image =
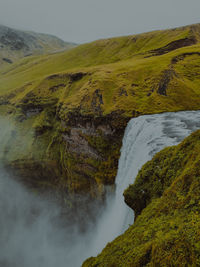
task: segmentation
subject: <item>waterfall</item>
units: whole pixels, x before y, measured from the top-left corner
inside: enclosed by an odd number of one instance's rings
[[[131,184],[133,184],[139,170],[146,162],[152,159],[153,155],[168,146],[176,145],[191,133],[200,128],[200,111],[185,111],[181,112],[166,113],[153,115],[146,115],[131,119],[126,128],[123,140],[123,144],[121,150],[121,155],[119,160],[118,171],[116,179],[116,193],[114,199],[108,199],[108,204],[103,216],[99,221],[95,238],[92,247],[92,252],[94,256],[101,251],[105,246],[109,242],[122,233],[128,228],[129,224],[133,224],[134,216],[132,210],[124,203],[123,194],[124,190]]]
[[[88,225],[87,233],[81,234],[76,224],[71,223],[70,218],[68,224],[63,224],[63,220],[59,221],[61,211],[57,204],[49,202],[34,195],[29,192],[21,185],[15,181],[0,167],[0,245],[1,249],[0,254],[0,266],[33,267],[53,267],[58,266],[79,267],[86,258],[97,255],[104,248],[106,244],[125,231],[134,220],[133,211],[126,206],[123,197],[123,192],[129,185],[133,183],[138,171],[142,165],[152,158],[154,154],[165,147],[177,144],[192,132],[200,128],[200,111],[187,111],[189,112],[166,113],[155,115],[147,115],[132,119],[128,124],[124,135],[116,180],[116,190],[115,195],[108,196],[106,208],[98,219],[98,223],[95,228]],[[7,121],[0,118],[0,144],[3,145],[6,137],[6,132],[12,131],[10,125]],[[96,207],[98,211],[99,206]]]

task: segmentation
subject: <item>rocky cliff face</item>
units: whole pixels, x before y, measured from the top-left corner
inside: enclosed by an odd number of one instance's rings
[[[102,199],[106,189],[106,185],[114,185],[122,139],[127,120],[127,118],[120,117],[116,112],[106,116],[83,115],[76,111],[69,113],[67,121],[63,121],[56,112],[52,105],[44,110],[40,107],[32,107],[26,108],[24,113],[19,114],[15,114],[15,125],[6,143],[3,155],[1,155],[7,165],[28,184],[33,188],[48,189],[58,190],[72,195],[77,194],[88,194],[93,198],[97,198]],[[22,148],[18,143],[23,143]],[[30,128],[31,124],[35,127]]]
[[[90,192],[95,195],[102,195],[105,191],[105,185],[114,185],[117,168],[120,148],[125,126],[128,119],[118,116],[118,113],[113,113],[107,116],[84,116],[77,113],[71,113],[69,116],[68,123],[63,123],[65,129],[69,128],[62,136],[66,146],[66,151],[74,163],[74,166],[72,162],[70,188],[76,192],[83,192],[87,193],[89,188]],[[78,178],[74,181],[74,177]]]

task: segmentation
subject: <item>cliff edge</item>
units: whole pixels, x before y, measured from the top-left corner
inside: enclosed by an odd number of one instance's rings
[[[124,192],[125,202],[136,212],[136,219],[134,224],[123,234],[107,245],[103,251],[95,258],[90,258],[83,263],[83,267],[94,267],[143,266],[199,266],[200,262],[200,187],[200,170],[199,166],[200,158],[200,131],[196,131],[183,141],[177,146],[167,148],[155,155],[153,159],[145,164],[139,172],[134,184],[128,187]]]

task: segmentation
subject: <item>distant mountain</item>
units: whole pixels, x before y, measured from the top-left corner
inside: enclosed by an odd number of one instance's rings
[[[4,26],[0,25],[0,65],[5,64],[11,64],[16,60],[25,56],[41,54],[63,50],[69,49],[75,46],[75,44],[71,43],[64,42],[64,41],[56,37],[51,35],[32,32],[22,31],[14,29]]]

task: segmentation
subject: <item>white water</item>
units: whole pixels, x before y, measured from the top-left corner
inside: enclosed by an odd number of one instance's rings
[[[132,224],[134,219],[134,215],[131,209],[124,203],[123,192],[130,184],[133,184],[139,170],[143,165],[153,157],[153,155],[161,150],[165,147],[175,145],[181,141],[192,132],[200,128],[200,111],[185,111],[187,112],[167,113],[141,116],[137,118],[131,119],[127,126],[123,140],[123,144],[121,150],[121,155],[119,161],[118,172],[116,180],[116,194],[113,200],[109,199],[107,208],[104,213],[104,215],[99,222],[96,235],[93,244],[92,253],[95,255],[100,252],[105,246],[109,242],[122,233],[128,228],[129,224]]]
[[[9,267],[79,267],[86,258],[97,255],[104,248],[106,244],[125,231],[134,218],[133,213],[126,205],[123,198],[123,192],[129,185],[133,183],[138,171],[144,163],[151,159],[154,154],[167,146],[174,145],[178,143],[192,132],[200,128],[200,111],[193,111],[189,112],[168,113],[157,115],[142,116],[131,120],[126,129],[123,142],[116,181],[116,192],[115,197],[108,198],[107,207],[100,218],[95,230],[88,226],[88,231],[85,235],[81,235],[77,229],[76,225],[64,226],[57,221],[59,217],[59,208],[30,194],[25,188],[15,182],[1,169],[0,174],[0,248],[0,266]],[[0,145],[6,132],[11,130],[6,121],[0,121],[1,128],[0,135]]]

